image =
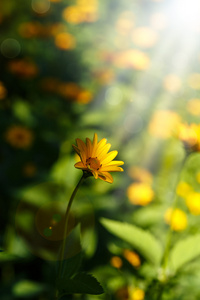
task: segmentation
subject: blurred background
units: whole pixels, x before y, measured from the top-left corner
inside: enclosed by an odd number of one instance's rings
[[[1,199],[0,220],[0,247],[1,281],[0,290],[1,300],[24,299],[54,299],[55,275],[55,263],[63,233],[63,218],[69,198],[82,172],[74,168],[77,158],[72,148],[76,138],[93,138],[94,132],[98,134],[99,140],[105,137],[112,146],[111,150],[119,150],[117,159],[125,162],[123,173],[115,173],[113,185],[89,177],[80,189],[72,208],[72,227],[80,223],[82,243],[85,255],[82,270],[96,275],[106,291],[102,296],[73,296],[82,299],[123,299],[142,300],[145,296],[147,270],[142,268],[144,260],[134,251],[107,232],[99,222],[101,216],[135,224],[151,231],[164,243],[167,226],[166,210],[171,204],[179,167],[184,155],[184,149],[175,136],[179,123],[198,123],[200,115],[200,6],[199,0],[106,0],[1,0],[0,5],[0,141],[0,195]],[[180,198],[180,214],[176,228],[180,237],[198,231],[200,208],[192,206],[185,198],[185,191],[192,190],[199,197],[200,172],[198,167],[199,159],[195,157],[187,164],[187,170],[183,172],[177,193]],[[186,277],[185,284],[189,292],[190,288]],[[198,287],[195,295],[200,295]],[[188,299],[182,294],[181,299]]]

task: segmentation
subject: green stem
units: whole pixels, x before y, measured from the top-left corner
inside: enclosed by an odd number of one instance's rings
[[[165,248],[162,263],[161,265],[163,273],[162,276],[164,277],[162,278],[163,282],[161,282],[162,286],[157,296],[157,300],[161,300],[164,289],[165,281],[167,280],[166,271],[168,263],[169,253],[170,250],[173,233],[173,229],[172,226],[169,226],[169,228],[166,240],[166,244]],[[178,199],[176,192],[176,188],[178,183],[179,183],[181,174],[186,161],[188,157],[188,154],[186,154],[181,164],[179,172],[177,177],[175,186],[174,197],[172,205],[172,211],[170,219],[170,222],[173,218],[173,215],[176,208],[177,207]],[[171,222],[170,223],[171,225]]]
[[[62,269],[65,252],[66,242],[67,238],[67,231],[68,227],[69,215],[70,209],[74,198],[78,190],[84,179],[88,177],[88,175],[87,173],[83,173],[83,174],[75,188],[72,194],[68,203],[67,209],[65,214],[64,225],[64,233],[62,246],[61,251],[59,267],[58,274],[58,278],[61,278]]]

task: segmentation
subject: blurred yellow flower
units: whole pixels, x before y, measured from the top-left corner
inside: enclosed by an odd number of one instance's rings
[[[187,225],[188,225],[187,216],[185,212],[177,208],[173,210],[171,209],[173,208],[169,208],[165,213],[164,218],[166,223],[169,224],[174,231],[181,231],[185,229],[186,229]]]
[[[149,131],[152,135],[162,139],[166,139],[169,138],[174,135],[175,128],[179,125],[181,120],[179,115],[176,113],[172,111],[168,110],[158,110],[156,111],[155,111],[150,122],[149,127]]]
[[[186,204],[190,212],[194,215],[200,215],[200,193],[196,192],[191,192],[191,194],[190,192],[186,198]]]
[[[70,34],[66,32],[60,32],[62,33],[58,33],[55,38],[55,43],[57,47],[63,50],[70,50],[75,48],[76,44],[75,38]]]
[[[33,132],[28,129],[22,126],[18,125],[19,126],[15,125],[17,126],[13,126],[8,129],[7,130],[5,134],[5,138],[8,143],[12,146],[16,148],[21,148],[25,149],[31,146],[31,145],[33,141]]]
[[[177,195],[182,196],[180,197],[185,198],[188,194],[189,193],[193,190],[191,186],[187,183],[182,181],[178,183],[176,190]]]
[[[191,74],[190,74],[188,78],[188,82],[189,86],[193,89],[198,90],[200,89],[200,73],[193,73]]]
[[[129,168],[128,173],[130,177],[140,182],[147,183],[147,184],[151,184],[153,180],[153,177],[151,173],[147,170],[146,169],[134,166],[133,166]]]
[[[181,80],[177,75],[173,74],[171,74],[167,75],[164,79],[164,83],[163,81],[164,88],[168,91],[172,93],[178,92],[180,90],[181,86],[182,85]]]
[[[123,263],[121,258],[117,256],[113,256],[110,261],[110,262],[113,267],[118,268],[118,269],[122,267]]]
[[[124,35],[130,35],[130,33],[135,23],[134,18],[135,20],[134,14],[130,11],[125,11],[121,13],[118,20],[117,19],[116,28],[119,34]]]
[[[137,287],[133,288],[129,288],[129,296],[128,300],[143,300],[145,296],[145,292],[141,289]]]
[[[7,90],[2,82],[0,80],[0,100],[4,99],[7,95]]]
[[[146,70],[149,66],[150,59],[149,58],[147,54],[141,51],[135,49],[131,49],[129,50],[123,51],[115,54],[114,61],[114,63],[117,67],[122,68],[132,68],[138,70]]]
[[[122,161],[112,161],[117,155],[119,151],[111,151],[109,154],[108,152],[111,146],[112,145],[106,142],[108,141],[104,138],[98,142],[97,140],[98,138],[96,132],[94,135],[93,142],[88,138],[86,138],[86,144],[78,138],[76,140],[77,146],[72,145],[74,149],[79,156],[81,160],[75,164],[75,167],[93,175],[95,179],[99,178],[104,181],[111,183],[113,182],[113,178],[109,172],[120,172],[124,170],[119,166],[125,163]]]
[[[132,204],[144,206],[147,205],[153,200],[154,196],[154,192],[149,184],[143,183],[133,183],[128,187],[127,191],[127,195],[129,199],[129,200]]]
[[[200,116],[200,99],[198,98],[193,98],[192,100],[191,98],[187,104],[187,109],[191,114],[196,116]]]
[[[123,255],[126,259],[127,260],[128,260],[131,265],[137,268],[141,265],[141,261],[139,255],[135,252],[127,249],[123,251]]]
[[[77,1],[76,5],[69,6],[64,9],[63,12],[63,17],[68,23],[77,24],[84,22],[94,22],[97,20],[98,16],[97,17],[98,8],[98,4],[97,0],[87,0],[89,1],[81,0],[77,0]]]
[[[178,136],[178,137],[183,143],[186,149],[189,149],[193,151],[200,151],[200,124],[189,124],[191,125],[185,124],[180,124],[177,129],[176,135]]]

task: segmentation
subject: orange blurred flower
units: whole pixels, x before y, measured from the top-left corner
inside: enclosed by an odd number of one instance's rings
[[[29,60],[24,59],[20,59],[18,60],[14,60],[9,62],[8,64],[8,68],[10,72],[15,74],[21,77],[26,78],[31,78],[37,75],[39,70],[38,69],[37,65],[33,62]]]
[[[36,21],[34,22],[29,22],[21,23],[19,26],[18,30],[20,35],[25,38],[41,37],[43,38],[51,36],[52,33],[52,29],[53,25],[45,25],[45,26],[40,23],[41,22]]]
[[[78,93],[79,94],[81,89],[80,88],[76,83],[72,82],[62,82],[58,85],[57,90],[57,92],[62,96],[68,98],[72,100],[76,99],[78,97]]]
[[[154,197],[154,192],[149,184],[143,183],[133,183],[128,187],[127,191],[127,195],[129,200],[132,204],[144,206],[148,205],[153,199]]]
[[[126,259],[127,260],[128,260],[131,265],[137,268],[141,265],[141,261],[139,255],[135,252],[127,249],[125,250],[124,250],[123,254]]]
[[[87,104],[88,103],[92,100],[93,96],[91,92],[87,90],[81,90],[78,94],[76,100],[76,102],[83,104]]]
[[[169,224],[174,231],[181,231],[185,229],[186,229],[187,225],[188,225],[187,216],[184,211],[181,210],[177,208],[173,210],[171,209],[173,208],[169,208],[165,213],[164,218],[166,223]]]
[[[4,85],[3,82],[0,81],[0,100],[4,99],[7,95],[7,90]]]
[[[118,269],[121,268],[123,263],[120,257],[116,256],[113,256],[110,261],[111,265],[114,267]]]
[[[15,125],[17,126],[13,126],[8,129],[7,130],[5,134],[5,138],[8,143],[12,146],[16,148],[19,148],[24,149],[28,148],[32,145],[33,139],[33,135],[32,131],[22,126],[18,125],[19,126]]]
[[[58,33],[55,37],[55,43],[57,47],[63,50],[70,50],[75,48],[76,44],[75,38],[70,34],[65,32],[60,32],[62,33]]]

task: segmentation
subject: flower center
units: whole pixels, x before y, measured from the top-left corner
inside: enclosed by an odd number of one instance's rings
[[[98,157],[94,158],[89,157],[86,161],[86,166],[87,164],[88,169],[95,170],[99,170],[99,169],[101,166],[100,161],[96,158]]]

